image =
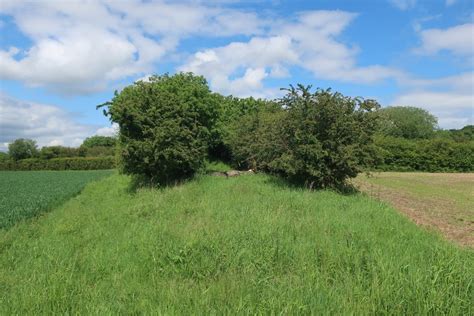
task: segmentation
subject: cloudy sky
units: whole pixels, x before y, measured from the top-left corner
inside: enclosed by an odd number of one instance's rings
[[[345,94],[377,99],[383,106],[408,105],[421,107],[435,114],[442,128],[457,128],[473,123],[474,93],[474,2],[470,0],[407,0],[231,1],[138,1],[113,0],[79,1],[70,0],[42,1],[0,0],[0,150],[5,150],[8,142],[20,137],[37,139],[39,145],[79,145],[84,138],[95,134],[110,135],[115,130],[95,106],[111,99],[113,91],[154,73],[192,71],[207,78],[212,89],[224,94],[273,98],[280,96],[279,88],[298,83],[311,84],[315,87],[332,88]]]

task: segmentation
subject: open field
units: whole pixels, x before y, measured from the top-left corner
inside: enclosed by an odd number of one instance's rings
[[[183,314],[263,313],[368,314],[447,314],[468,315],[473,313],[473,287],[474,253],[469,249],[460,248],[437,235],[420,228],[386,204],[360,194],[344,196],[330,191],[312,192],[288,187],[271,177],[259,174],[229,178],[204,176],[177,187],[131,191],[129,177],[115,175],[87,185],[80,195],[35,220],[19,223],[10,229],[0,231],[0,314],[118,314],[150,313]]]
[[[0,171],[0,229],[10,227],[20,220],[26,219],[37,215],[55,206],[81,191],[84,186],[89,182],[103,177],[103,176],[111,174],[111,171]]]
[[[401,211],[417,223],[441,231],[443,235],[452,240],[468,246],[474,247],[474,173],[416,173],[385,172],[381,173],[374,173],[369,177],[362,175],[357,178],[355,182],[363,191],[374,197],[388,202]]]

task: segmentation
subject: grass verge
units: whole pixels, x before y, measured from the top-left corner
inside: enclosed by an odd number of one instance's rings
[[[459,248],[445,241],[439,236],[421,229],[385,204],[359,194],[344,196],[329,191],[312,192],[281,186],[271,177],[263,175],[247,175],[229,179],[217,177],[204,176],[180,186],[161,189],[142,189],[129,194],[130,177],[114,175],[88,185],[80,195],[35,221],[20,223],[11,229],[0,231],[0,314],[50,314],[54,313],[85,314],[149,313],[184,314],[260,313],[389,314],[472,314],[474,256],[472,251]]]

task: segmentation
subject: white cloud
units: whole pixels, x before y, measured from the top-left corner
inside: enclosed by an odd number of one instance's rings
[[[79,146],[85,138],[99,133],[103,135],[107,134],[110,135],[116,130],[116,126],[100,128],[94,125],[80,124],[72,119],[73,115],[55,106],[24,101],[15,99],[4,94],[0,93],[0,145],[0,150],[6,150],[8,143],[18,138],[30,138],[36,140],[39,146],[56,145],[75,146]]]
[[[421,40],[422,42],[421,47],[417,48],[416,51],[421,54],[435,54],[441,51],[449,51],[455,54],[463,56],[474,56],[474,23],[467,23],[444,29],[428,29],[420,31]]]
[[[289,76],[289,67],[297,66],[310,71],[318,78],[361,83],[373,83],[388,78],[400,76],[402,72],[380,65],[358,66],[356,62],[357,49],[348,46],[337,40],[337,36],[345,29],[356,16],[356,14],[340,11],[307,11],[299,14],[295,21],[278,20],[274,21],[267,36],[252,37],[248,42],[233,42],[227,45],[197,52],[179,70],[190,71],[201,74],[208,78],[213,88],[220,92],[234,94],[242,96],[253,95],[261,91],[264,78],[278,78]],[[274,91],[268,91],[262,94],[269,93],[273,95]]]
[[[225,46],[206,50],[195,53],[188,62],[179,69],[183,71],[191,71],[205,76],[210,82],[213,88],[223,93],[241,96],[257,95],[262,93],[263,79],[267,77],[278,77],[285,74],[285,65],[297,62],[297,55],[291,46],[291,38],[284,36],[274,36],[264,38],[254,37],[247,42],[234,42]],[[239,78],[235,74],[239,71],[243,71],[243,73]]]
[[[114,123],[111,126],[107,127],[103,127],[98,129],[95,133],[95,135],[112,137],[115,136],[117,136],[119,129],[119,128],[118,124]]]
[[[474,123],[474,71],[461,74],[437,79],[415,79],[404,82],[408,90],[395,98],[390,105],[403,105],[414,106],[424,108],[438,117],[440,127],[445,128],[459,128],[465,125]]]
[[[155,64],[168,54],[174,51],[181,39],[196,34],[207,36],[252,35],[261,32],[261,20],[254,13],[214,7],[196,3],[166,3],[159,1],[116,1],[112,0],[92,1],[71,0],[67,1],[11,1],[5,0],[0,7],[0,13],[12,16],[16,24],[22,33],[32,40],[33,44],[26,51],[15,48],[0,51],[0,75],[1,79],[19,80],[31,86],[45,86],[57,92],[75,94],[87,93],[105,89],[109,83],[130,76],[141,75],[153,71]]]
[[[406,10],[414,8],[416,4],[417,0],[389,0],[390,3],[394,6],[401,10]]]
[[[456,3],[456,0],[446,0],[445,3],[446,6],[450,6]]]

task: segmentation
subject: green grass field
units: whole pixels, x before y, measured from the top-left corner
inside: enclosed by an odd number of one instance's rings
[[[22,222],[7,230],[0,230],[0,314],[133,314],[137,313],[192,314],[256,313],[273,314],[442,314],[473,315],[473,288],[474,254],[472,250],[460,248],[437,235],[420,228],[389,206],[361,194],[345,196],[329,191],[311,192],[288,187],[271,177],[259,174],[229,178],[204,176],[179,186],[162,189],[141,189],[135,192],[130,190],[130,177],[116,175],[88,184],[81,194],[36,220]]]
[[[35,216],[58,205],[74,195],[80,192],[85,185],[90,181],[99,179],[106,175],[110,175],[112,171],[0,171],[0,229],[10,227],[19,221],[25,219]]]

